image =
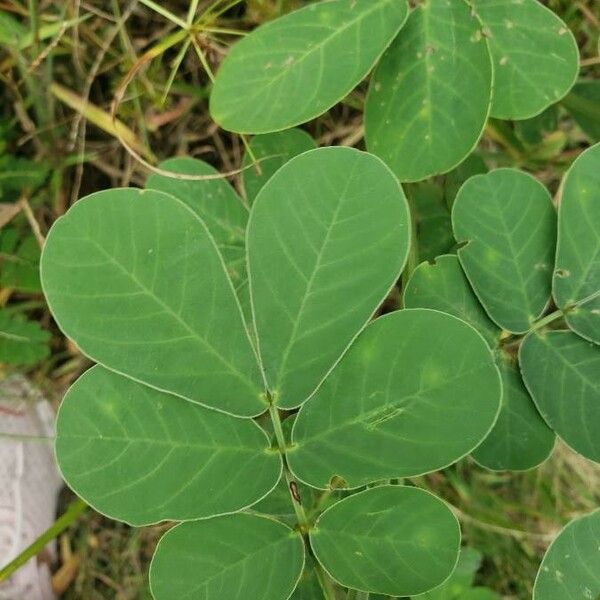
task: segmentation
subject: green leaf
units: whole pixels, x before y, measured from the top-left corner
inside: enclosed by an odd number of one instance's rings
[[[16,196],[23,191],[32,191],[39,187],[45,180],[48,174],[49,169],[45,164],[40,161],[34,162],[25,158],[10,155],[0,156],[0,199],[5,197],[9,200],[16,200]]]
[[[458,253],[459,259],[476,294],[491,318],[501,327],[514,333],[525,333],[545,310],[550,299],[551,276],[556,235],[556,213],[549,194],[542,184],[526,173],[513,169],[498,169],[486,175],[475,176],[467,181],[460,190],[453,207],[452,218],[455,236],[458,242],[468,242]]]
[[[379,486],[353,495],[337,503],[323,513],[310,533],[311,545],[318,560],[337,582],[357,590],[401,596],[421,593],[433,588],[443,582],[455,568],[460,547],[460,528],[456,518],[444,502],[428,492],[414,487],[396,486]]]
[[[9,313],[5,310],[0,310],[0,363],[15,365],[33,365],[45,358],[49,355],[48,343],[51,335],[46,331],[35,321],[29,321],[21,317]]]
[[[575,82],[579,69],[579,53],[574,37],[563,21],[550,10],[536,0],[472,0],[472,5],[485,27],[494,63],[495,89],[491,116],[502,119],[525,119],[535,116],[567,94]]]
[[[501,331],[489,318],[474,293],[460,265],[458,258],[452,254],[437,257],[434,264],[422,263],[413,273],[404,292],[404,303],[406,308],[427,308],[447,313],[461,319],[476,329],[485,339],[491,349],[495,349],[498,345]]]
[[[594,142],[600,141],[600,81],[593,79],[585,79],[579,81],[562,101],[563,105],[586,135]]]
[[[204,222],[208,230],[214,239],[227,267],[227,270],[236,290],[248,284],[245,267],[245,232],[248,219],[248,211],[237,194],[225,179],[187,180],[155,174],[151,174],[146,183],[146,188],[161,191],[172,195],[190,207]],[[187,157],[167,159],[159,165],[159,169],[196,177],[219,175],[218,171],[203,161]]]
[[[353,149],[340,147],[318,149],[296,157],[279,170],[261,191],[253,207],[248,228],[248,259],[252,300],[259,348],[269,388],[280,408],[291,408],[300,405],[314,392],[382,302],[401,273],[408,251],[410,233],[407,203],[401,188],[390,170],[376,157]]]
[[[21,50],[25,49],[32,45],[34,38],[33,32],[27,29],[21,22],[16,19],[8,12],[0,10],[0,44],[15,47]],[[92,16],[90,13],[79,18],[73,19],[61,19],[57,21],[41,24],[35,36],[37,40],[44,40],[56,36],[66,28],[77,24]]]
[[[21,22],[16,19],[7,11],[0,10],[0,44],[8,46],[18,46],[20,39],[27,34],[27,29]]]
[[[520,353],[521,369],[525,383],[539,410],[546,421],[566,443],[579,453],[593,461],[600,462],[600,438],[597,433],[600,416],[600,348],[570,332],[562,331],[551,331],[542,334],[534,333],[527,336],[521,346]]]
[[[508,357],[499,352],[496,361],[502,375],[503,389],[503,399],[501,411],[494,427],[490,433],[471,455],[481,465],[492,470],[524,471],[537,467],[549,457],[555,445],[555,435],[541,417],[524,385],[518,369]]]
[[[533,468],[545,460],[553,449],[555,436],[542,419],[523,385],[520,375],[503,351],[497,350],[495,359],[503,380],[503,398],[501,411],[491,432],[472,454],[479,463],[492,470],[524,470]],[[404,300],[406,308],[427,308],[440,310],[466,321],[483,335],[491,349],[498,349],[500,331],[490,320],[477,300],[460,266],[458,259],[453,256],[443,256],[438,258],[435,265],[422,264],[414,272],[405,291]]]
[[[305,567],[299,582],[290,599],[291,600],[323,600],[323,591],[316,575],[316,571],[314,565],[314,558],[308,556]]]
[[[274,174],[279,169],[292,158],[307,151],[316,149],[317,144],[311,136],[301,129],[291,129],[253,137],[250,143],[250,148],[258,163],[259,173],[255,167],[245,169],[242,174],[243,184],[248,202],[252,204],[261,189]],[[245,153],[242,166],[247,167],[254,163],[249,153]]]
[[[500,600],[499,596],[486,588],[476,588],[472,587],[475,575],[481,564],[481,555],[474,549],[467,547],[463,547],[460,552],[459,561],[456,568],[448,580],[445,581],[442,585],[431,591],[417,596],[413,596],[411,600]]]
[[[567,174],[563,186],[562,198],[560,203],[558,225],[558,244],[553,283],[553,296],[560,309],[567,310],[567,322],[572,329],[585,338],[600,344],[600,147],[598,143],[578,157]],[[573,308],[578,302],[582,305]]]
[[[418,253],[420,260],[432,260],[436,257],[449,251],[455,244],[452,228],[450,214],[443,196],[443,189],[435,184],[426,182],[411,185],[407,192],[410,198],[417,230]]]
[[[285,129],[308,121],[323,113],[345,97],[369,72],[405,22],[408,12],[405,0],[333,0],[329,2],[315,3],[263,25],[234,45],[219,70],[210,99],[210,111],[214,120],[226,129],[240,133],[265,133]]]
[[[51,310],[63,332],[75,341],[84,353],[110,369],[156,388],[217,409],[243,416],[255,416],[265,410],[262,378],[233,288],[214,242],[203,222],[183,203],[169,195],[152,190],[116,189],[97,193],[77,202],[50,230],[42,256],[41,271],[43,287]]]
[[[314,487],[325,488],[334,476],[342,479],[349,489],[382,479],[416,476],[448,466],[473,450],[489,432],[495,422],[500,405],[501,393],[500,377],[484,339],[471,327],[457,318],[432,310],[416,309],[399,311],[379,318],[367,327],[333,372],[299,413],[293,431],[293,443],[288,455],[290,467],[299,479]]]
[[[462,1],[431,0],[419,5],[411,14],[406,25],[382,58],[371,81],[365,109],[365,123],[367,148],[384,159],[402,181],[418,181],[433,175],[446,172],[457,166],[475,147],[483,132],[490,109],[492,89],[492,65],[486,39],[482,34],[480,22],[471,14],[468,4]]]
[[[159,542],[150,570],[150,580],[152,592],[156,600],[190,599],[199,600],[288,600],[300,577],[304,562],[304,547],[300,535],[277,521],[249,514],[237,514],[196,522],[184,523],[168,531]]]
[[[235,418],[153,389],[97,366],[79,378],[66,395],[60,408],[57,426],[56,453],[63,477],[72,489],[98,511],[111,517],[138,526],[166,520],[190,520],[236,511],[254,504],[274,488],[281,475],[281,460],[262,430],[251,420]]]
[[[515,134],[523,144],[533,149],[544,141],[544,138],[558,129],[559,112],[558,105],[552,105],[534,117],[527,119],[514,122],[514,130]]]
[[[533,600],[549,600],[584,599],[597,600],[600,596],[600,509],[590,514],[571,521],[560,533],[551,545],[545,555],[536,579],[533,594]]]
[[[40,248],[34,235],[30,234],[22,238],[18,230],[11,227],[0,229],[0,285],[4,287],[13,288],[21,291],[34,293],[41,292],[41,287],[39,271]]]
[[[489,170],[485,162],[478,154],[472,153],[457,167],[445,175],[443,179],[444,194],[447,205],[451,210],[459,190],[466,181],[473,176],[480,174],[486,174]]]

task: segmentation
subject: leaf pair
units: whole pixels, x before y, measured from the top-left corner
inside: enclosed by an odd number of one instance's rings
[[[577,77],[579,57],[574,37],[562,21],[536,0],[471,0],[428,0],[408,14],[405,0],[334,0],[313,4],[259,27],[234,46],[218,72],[210,103],[212,117],[225,128],[240,133],[263,133],[282,130],[316,118],[350,93],[379,60],[371,82],[365,108],[366,147],[388,163],[402,181],[416,181],[451,170],[469,154],[481,137],[489,116],[504,119],[525,119],[536,115],[568,94]]]
[[[311,544],[318,559],[332,576],[344,586],[396,595],[421,592],[434,587],[445,579],[455,567],[460,543],[460,533],[457,520],[441,500],[421,489],[399,486],[380,486],[351,496],[339,502],[323,513],[310,533]],[[168,532],[159,543],[150,572],[152,590],[157,598],[188,597],[241,600],[248,598],[286,599],[300,578],[304,561],[304,551],[300,537],[285,526],[271,519],[244,514],[237,514],[195,523],[185,523]]]

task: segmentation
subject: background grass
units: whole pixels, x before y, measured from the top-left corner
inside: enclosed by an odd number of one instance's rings
[[[0,232],[0,274],[10,262],[26,260],[1,246],[9,227],[22,240],[41,242],[51,223],[81,196],[103,188],[142,184],[148,171],[127,151],[118,135],[110,112],[114,107],[121,137],[150,163],[179,153],[199,157],[227,172],[239,168],[245,141],[218,129],[206,112],[211,75],[237,37],[255,26],[303,4],[302,0],[191,1],[175,0],[154,4],[148,0],[0,0],[0,202],[18,214]],[[477,581],[512,599],[529,598],[542,551],[566,521],[597,506],[600,500],[600,469],[559,444],[551,458],[539,469],[525,473],[497,474],[482,469],[469,460],[415,482],[435,491],[458,508],[466,542],[485,556]],[[156,542],[165,526],[135,530],[88,511],[60,539],[60,561],[53,581],[66,599],[130,599],[147,597],[146,570]],[[557,112],[524,124],[491,122],[477,151],[490,167],[511,165],[529,170],[555,193],[566,168],[591,141],[560,105]],[[63,392],[90,364],[55,328],[38,289],[30,292],[5,282],[0,289],[0,310],[18,312],[51,333],[48,352],[25,371],[57,403]],[[600,4],[597,0],[548,0],[544,3],[564,19],[577,38],[582,58],[582,78],[599,79]],[[362,112],[366,88],[364,83],[338,106],[305,127],[323,145],[363,145]],[[11,169],[21,175],[9,185],[2,175]],[[15,368],[5,364],[0,367],[0,378]],[[181,21],[194,24],[192,33],[183,31]],[[65,490],[61,510],[72,497]],[[239,188],[238,177],[231,180]]]

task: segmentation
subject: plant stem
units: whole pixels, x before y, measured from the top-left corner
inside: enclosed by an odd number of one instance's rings
[[[293,507],[297,518],[299,531],[304,539],[307,549],[310,548],[308,537],[308,533],[310,528],[310,523],[302,504],[295,479],[289,468],[287,460],[287,444],[283,431],[282,424],[278,410],[270,397],[269,409],[269,413],[273,426],[278,448],[282,456],[283,468]],[[336,600],[336,593],[333,583],[316,558],[313,562],[315,571],[324,596],[324,600]]]
[[[558,310],[554,312],[539,320],[534,323],[529,330],[529,332],[537,331],[542,328],[560,318],[564,315],[563,310]]]
[[[600,296],[600,289],[585,298],[564,308],[563,310],[559,309],[544,317],[534,323],[529,330],[529,332],[536,331],[562,317],[566,316],[569,312],[586,304],[594,300]]]
[[[140,0],[140,2],[149,8],[162,16],[173,23],[185,30],[188,28],[188,24],[177,16],[159,4],[151,0]]]
[[[298,522],[299,529],[303,535],[307,535],[309,528],[309,522],[297,490],[297,484],[291,472],[287,463],[287,454],[286,456],[287,444],[283,432],[281,420],[277,408],[272,402],[269,407],[269,412],[274,429],[275,435],[279,450],[282,456],[283,468],[291,499]]]
[[[88,505],[81,499],[78,499],[70,505],[65,513],[47,530],[13,560],[0,570],[0,582],[7,579],[18,569],[41,551],[51,540],[55,538],[61,533],[70,525],[87,509]]]
[[[314,567],[317,577],[319,583],[325,600],[337,600],[337,595],[332,581],[316,559],[314,561]]]

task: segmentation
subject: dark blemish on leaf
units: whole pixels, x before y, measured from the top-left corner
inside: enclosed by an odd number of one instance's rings
[[[298,484],[294,481],[290,481],[289,486],[290,492],[294,500],[295,501],[299,504],[301,504],[301,497],[299,491]]]
[[[566,278],[571,276],[571,272],[565,269],[564,269],[558,268],[560,269],[556,269],[555,274],[557,277],[562,278]]]

